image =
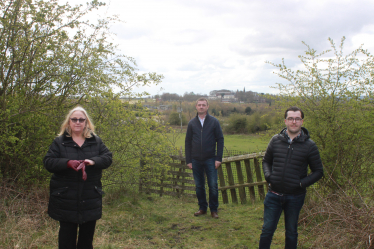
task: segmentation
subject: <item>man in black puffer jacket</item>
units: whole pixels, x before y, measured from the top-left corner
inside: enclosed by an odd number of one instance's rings
[[[264,223],[260,240],[259,249],[270,248],[272,238],[277,226],[282,211],[284,211],[286,233],[285,234],[285,249],[297,248],[297,240],[298,236],[297,229],[299,214],[304,202],[307,187],[318,181],[323,175],[323,167],[317,146],[310,138],[307,129],[302,127],[304,115],[301,109],[297,107],[289,107],[285,113],[285,122],[286,128],[272,138],[267,148],[263,161],[263,169],[265,178],[269,185],[269,191],[266,196],[264,203]],[[312,173],[308,176],[308,165]]]
[[[223,134],[218,120],[214,117],[209,115],[207,111],[209,107],[208,100],[204,98],[201,98],[196,101],[197,116],[190,121],[188,125],[185,141],[185,146],[186,162],[188,167],[193,170],[193,174],[196,187],[196,193],[198,200],[199,210],[193,214],[197,216],[206,214],[208,206],[206,199],[205,186],[205,180],[204,171],[206,175],[209,189],[209,206],[212,218],[218,218],[217,208],[218,210],[218,179],[217,168],[221,165],[223,152],[224,142]]]

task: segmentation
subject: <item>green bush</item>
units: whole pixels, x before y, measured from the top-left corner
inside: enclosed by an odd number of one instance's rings
[[[344,36],[338,48],[330,38],[331,49],[319,53],[304,43],[307,47],[306,54],[299,57],[304,68],[293,70],[287,67],[284,62],[277,64],[270,63],[278,69],[278,75],[289,82],[277,84],[281,95],[276,98],[276,103],[280,111],[279,115],[283,115],[284,110],[291,106],[299,106],[305,113],[304,126],[309,130],[311,137],[316,143],[320,151],[325,171],[325,182],[334,190],[344,187],[348,187],[350,192],[354,189],[361,189],[365,192],[369,189],[367,183],[374,179],[373,162],[374,149],[372,145],[374,138],[372,130],[372,121],[374,117],[373,95],[374,91],[374,83],[373,79],[374,71],[373,63],[374,56],[360,47],[345,56],[343,50]]]
[[[252,110],[251,107],[250,108],[249,106],[245,108],[245,114],[249,115],[250,114]]]
[[[134,60],[118,53],[115,44],[107,40],[110,25],[117,19],[110,16],[99,21],[87,21],[87,14],[104,6],[101,2],[93,1],[84,6],[71,7],[67,4],[59,5],[59,1],[23,0],[17,1],[3,0],[0,6],[2,17],[0,47],[1,67],[7,76],[1,78],[0,89],[0,177],[3,182],[26,184],[46,183],[49,173],[44,169],[42,160],[68,111],[78,104],[89,107],[95,104],[89,111],[95,122],[103,117],[118,121],[122,125],[129,125],[123,115],[116,117],[115,110],[106,108],[108,102],[114,101],[116,105],[120,102],[111,89],[116,88],[119,95],[134,96],[133,87],[159,83],[163,76],[153,73],[138,75],[136,71]],[[142,126],[142,134],[154,135],[147,124]],[[146,122],[141,114],[131,122]],[[108,136],[113,136],[112,126],[107,126]],[[122,130],[120,138],[128,137],[127,130]],[[98,133],[105,128],[99,124]],[[128,105],[123,104],[119,108],[126,109]],[[117,144],[112,144],[113,148],[117,148]],[[148,146],[155,146],[150,142]]]
[[[182,118],[182,125],[186,125],[187,124],[187,120],[184,114],[182,113],[181,113],[174,112],[169,115],[169,124],[172,125],[181,125],[181,121],[180,114]]]
[[[228,120],[228,124],[225,126],[224,131],[227,133],[233,134],[240,133],[247,133],[246,127],[247,125],[247,118],[245,115],[237,114],[231,114]]]
[[[173,149],[166,136],[167,128],[156,121],[154,117],[136,117],[146,115],[141,115],[143,111],[134,112],[131,108],[124,108],[125,104],[121,102],[118,98],[92,98],[85,106],[95,122],[97,133],[103,140],[107,146],[113,153],[114,157],[112,166],[105,170],[103,178],[105,185],[109,185],[115,188],[121,187],[128,190],[137,191],[140,179],[145,185],[149,179],[160,178],[166,170],[166,166],[170,159],[169,155],[172,153]]]
[[[239,114],[231,114],[228,119],[225,125],[223,125],[225,132],[231,134],[236,134],[240,133],[244,134],[255,133],[268,130],[270,126],[282,119],[276,116],[271,112],[264,114],[259,113],[261,112],[255,112],[251,115]]]

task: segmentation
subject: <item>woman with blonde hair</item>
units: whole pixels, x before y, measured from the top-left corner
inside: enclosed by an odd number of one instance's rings
[[[43,161],[46,169],[53,174],[50,183],[50,196],[48,210],[50,217],[60,222],[59,236],[58,239],[59,248],[93,248],[93,240],[96,222],[102,215],[102,186],[101,182],[102,170],[108,168],[112,162],[112,154],[104,144],[100,138],[94,133],[94,126],[87,113],[83,108],[78,106],[70,111],[61,126],[60,132],[51,145]]]

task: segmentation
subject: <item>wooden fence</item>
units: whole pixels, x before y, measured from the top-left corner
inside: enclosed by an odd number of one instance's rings
[[[260,165],[260,161],[263,156],[263,152],[223,158],[222,164],[218,169],[218,180],[220,196],[223,203],[239,203],[247,203],[249,198],[253,203],[256,199],[263,200],[265,196],[265,191],[267,191],[267,183],[263,180],[262,171]],[[170,163],[170,169],[167,174],[157,181],[152,181],[145,185],[141,183],[139,185],[139,190],[144,192],[157,194],[161,196],[166,195],[181,197],[179,196],[190,196],[195,197],[195,186],[193,178],[192,170],[187,167],[185,163],[185,158],[181,156],[172,156],[173,163]]]

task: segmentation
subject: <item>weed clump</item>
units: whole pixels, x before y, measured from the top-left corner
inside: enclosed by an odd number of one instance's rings
[[[302,232],[305,236],[300,240],[300,244],[304,244],[311,248],[369,248],[374,248],[374,207],[370,200],[373,200],[373,195],[368,194],[365,198],[357,192],[348,194],[342,189],[323,197],[316,190],[305,204],[300,219],[303,231]]]

